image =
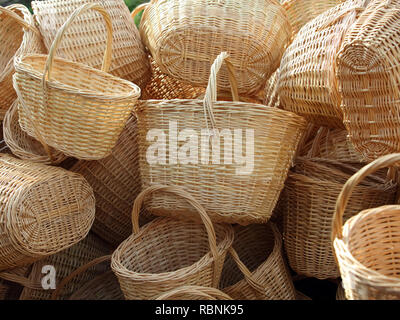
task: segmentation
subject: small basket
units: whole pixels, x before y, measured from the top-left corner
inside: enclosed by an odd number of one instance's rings
[[[226,294],[219,290],[215,288],[210,287],[192,286],[182,286],[165,293],[164,293],[154,300],[234,300]]]
[[[108,72],[117,77],[133,82],[141,88],[145,87],[150,78],[150,66],[145,49],[136,26],[130,15],[128,8],[123,0],[46,0],[44,1],[32,1],[32,7],[46,46],[49,51],[57,35],[58,31],[75,11],[83,5],[99,3],[105,9],[111,18],[113,34],[112,39],[112,46],[113,58]],[[107,45],[106,29],[101,16],[95,12],[91,11],[80,15],[65,33],[63,43],[57,50],[56,55],[63,58],[90,66],[97,69],[102,67],[104,49]],[[99,89],[107,86],[99,85]]]
[[[14,86],[21,104],[19,110],[19,122],[23,130],[36,139],[62,152],[66,155],[85,160],[96,160],[104,158],[110,154],[140,94],[140,88],[130,82],[115,77],[107,73],[111,62],[112,30],[110,17],[103,7],[95,4],[87,4],[76,10],[58,32],[48,55],[24,55],[15,64]],[[59,45],[64,34],[76,17],[90,10],[98,11],[103,16],[107,26],[108,36],[108,41],[103,63],[102,71],[74,62],[54,57],[56,49]]]
[[[125,298],[129,300],[156,299],[160,294],[184,285],[193,285],[218,288],[221,273],[227,251],[232,245],[234,234],[231,225],[215,225],[215,229],[205,210],[190,194],[178,187],[156,185],[146,189],[136,198],[132,212],[133,234],[120,245],[113,253],[111,265],[112,269],[118,278]],[[200,215],[204,225],[168,218],[158,218],[148,223],[140,231],[138,221],[139,213],[144,200],[155,192],[165,192],[172,193],[189,202],[197,211]]]
[[[95,201],[92,188],[82,176],[59,168],[17,159],[5,154],[0,154],[0,190],[0,271],[28,264],[68,248],[83,239],[91,228],[95,214]]]
[[[399,261],[400,253],[400,205],[390,205],[364,210],[350,219],[343,225],[343,216],[350,197],[357,186],[364,178],[382,168],[398,165],[400,161],[400,153],[383,156],[362,168],[347,181],[337,199],[333,221],[332,240],[346,295],[349,300],[400,300],[400,265]]]
[[[236,300],[296,300],[296,292],[287,266],[283,256],[282,247],[282,237],[277,228],[274,224],[270,223],[267,225],[253,225],[245,227],[239,226],[235,228],[235,238],[233,246],[230,250],[230,255],[226,260],[222,274],[220,288],[227,294]]]
[[[3,119],[7,110],[13,103],[17,96],[13,88],[12,77],[14,73],[14,58],[17,56],[32,53],[44,53],[45,49],[41,37],[39,30],[35,26],[34,19],[28,8],[22,5],[17,4],[6,7],[0,7],[0,91],[0,120]]]
[[[298,158],[296,166],[292,169],[285,184],[282,201],[286,204],[282,207],[284,218],[284,244],[290,267],[299,275],[321,279],[336,278],[340,276],[332,249],[331,238],[333,216],[336,200],[345,182],[360,168],[359,164],[350,165],[334,161],[319,159]],[[386,182],[385,175],[376,175],[371,177],[362,184],[358,186],[351,200],[345,219],[349,218],[365,208],[394,203],[398,185],[390,181]]]

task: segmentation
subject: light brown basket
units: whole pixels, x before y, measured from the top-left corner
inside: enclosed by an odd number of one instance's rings
[[[110,154],[140,94],[140,88],[131,82],[114,77],[106,72],[109,68],[111,60],[112,29],[110,17],[104,8],[95,4],[86,4],[75,11],[58,32],[48,55],[26,55],[20,58],[15,64],[14,86],[22,107],[19,111],[19,122],[23,130],[44,144],[51,146],[67,155],[86,160],[96,160],[104,158]],[[91,10],[97,11],[103,16],[107,26],[108,41],[103,63],[102,71],[64,59],[54,57],[55,51],[61,41],[65,32],[78,15]]]
[[[0,7],[0,91],[0,120],[2,120],[7,110],[16,98],[16,94],[13,88],[12,77],[14,73],[14,58],[17,56],[32,53],[44,53],[45,49],[41,37],[39,30],[35,27],[34,18],[27,8],[22,5],[17,4],[6,7]]]
[[[108,13],[111,19],[113,32],[112,43],[113,58],[109,70],[112,75],[133,82],[143,89],[150,78],[150,66],[144,46],[141,41],[139,33],[134,22],[130,16],[129,10],[123,0],[48,0],[44,1],[32,1],[32,7],[46,46],[49,50],[57,36],[57,32],[75,11],[82,5],[100,3]],[[101,68],[103,61],[104,50],[107,44],[106,29],[101,15],[90,10],[78,17],[65,33],[63,43],[57,50],[56,54],[63,58],[88,65],[97,69]]]
[[[212,67],[209,85],[204,100],[156,100],[140,101],[136,109],[139,131],[140,166],[143,189],[153,184],[174,185],[180,186],[193,195],[204,207],[211,219],[215,222],[238,223],[243,224],[268,222],[277,201],[296,151],[298,143],[306,127],[306,123],[304,119],[292,113],[258,104],[239,102],[234,83],[233,71],[227,53],[222,53],[217,58]],[[177,161],[164,164],[163,161],[148,161],[149,148],[154,148],[154,142],[149,141],[148,134],[151,129],[169,133],[172,122],[176,122],[177,133],[187,129],[201,137],[210,145],[209,152],[220,141],[220,159],[208,154],[201,142],[197,143],[198,158],[189,163]],[[193,217],[193,209],[172,194],[166,194],[146,202],[146,208],[151,214],[184,217]],[[242,138],[243,151],[252,147],[251,139],[243,139],[243,134],[254,132],[254,164],[252,170],[247,170],[243,165],[239,166],[233,159],[225,161],[225,154],[234,151],[221,138],[227,131],[233,139],[235,129],[241,129],[240,137],[236,139],[236,150]],[[225,60],[231,74],[234,102],[216,101],[216,75]],[[165,139],[166,145],[160,147],[160,151],[174,147],[174,137]],[[176,144],[180,149],[183,144],[175,139]],[[251,162],[252,158],[249,152],[247,159]],[[207,133],[214,134],[212,139]],[[244,146],[247,142],[251,146]],[[174,161],[173,154],[170,159]]]
[[[400,164],[400,153],[383,156],[364,167],[350,178],[344,186],[337,200],[333,222],[332,240],[346,295],[349,300],[379,300],[400,299],[400,265],[399,261],[400,253],[400,205],[383,206],[362,211],[347,221],[343,227],[343,217],[350,198],[358,184],[365,178],[379,169]]]
[[[16,99],[12,106],[7,111],[3,121],[3,128],[4,140],[7,145],[13,154],[19,158],[25,160],[29,160],[33,162],[48,164],[59,164],[68,158],[60,152],[52,148],[50,152],[51,158],[43,145],[35,139],[22,130],[19,124],[18,108],[20,108],[18,99]]]
[[[289,174],[283,194],[284,235],[284,244],[290,266],[297,274],[320,279],[336,278],[340,276],[334,257],[331,240],[333,214],[337,197],[347,179],[359,169],[361,165],[350,166],[340,162],[318,159],[298,158],[296,165]],[[349,209],[346,213],[345,220],[364,209],[394,202],[398,185],[390,181],[385,182],[385,175],[376,175],[371,177],[362,184],[358,186],[349,204]]]
[[[85,237],[91,228],[95,213],[95,201],[92,189],[82,176],[67,171],[61,168],[47,166],[17,159],[5,154],[0,154],[0,184],[1,188],[0,195],[0,271],[11,268],[25,265],[70,247]]]
[[[179,187],[155,185],[146,189],[136,198],[132,212],[133,234],[113,252],[111,265],[112,269],[118,278],[125,298],[129,300],[154,299],[163,293],[184,285],[195,285],[217,288],[227,251],[232,245],[234,234],[232,227],[226,224],[222,225],[216,224],[215,229],[205,210],[194,197]],[[204,225],[168,218],[158,218],[148,223],[140,231],[138,221],[140,210],[145,199],[156,192],[165,192],[172,193],[190,203],[200,215]]]
[[[343,39],[348,29],[356,20],[363,8],[364,0],[349,0],[323,13],[305,25],[299,32],[283,56],[279,70],[278,91],[282,108],[296,113],[305,117],[310,121],[326,127],[343,127],[343,115],[340,106],[341,99],[337,86],[335,63],[336,55],[339,50]]]
[[[222,274],[220,288],[227,294],[236,300],[296,300],[296,292],[287,266],[283,256],[282,247],[282,237],[277,228],[274,224],[270,223],[267,225],[252,225],[245,227],[239,226],[235,228],[235,238],[233,246],[230,250],[230,255],[226,260]]]
[[[355,148],[359,152],[368,160],[372,161],[381,156],[400,151],[400,134],[398,130],[400,123],[399,111],[400,103],[400,67],[398,63],[400,56],[400,13],[399,9],[400,1],[390,0],[372,2],[348,32],[337,57],[337,71],[338,83],[342,98],[342,108],[344,115],[344,123],[349,133],[349,137]]]
[[[266,81],[278,67],[283,53],[291,37],[291,28],[284,10],[277,0],[256,0],[244,1],[240,0],[222,1],[194,0],[152,0],[146,7],[141,18],[140,31],[143,41],[150,51],[161,71],[175,78],[199,87],[203,87],[207,85],[211,64],[221,51],[228,51],[232,58],[232,62],[238,74],[238,89],[240,94],[252,95],[262,89]],[[223,91],[230,92],[228,73],[222,72],[219,78],[219,88]],[[141,5],[134,13],[144,9]]]
[[[234,300],[226,294],[219,290],[215,288],[210,287],[192,286],[182,286],[165,293],[164,293],[154,300]]]

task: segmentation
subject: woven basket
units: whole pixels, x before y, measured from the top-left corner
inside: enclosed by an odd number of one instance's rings
[[[215,229],[205,210],[190,194],[178,187],[155,185],[144,190],[135,200],[132,213],[133,235],[124,241],[113,253],[111,265],[112,269],[118,278],[123,292],[126,299],[131,300],[154,299],[163,293],[184,285],[194,285],[210,287],[218,287],[221,273],[227,251],[232,245],[234,234],[231,225],[215,225]],[[138,219],[140,210],[144,200],[155,192],[165,192],[172,193],[189,202],[197,211],[205,225],[168,218],[159,218],[152,221],[139,230]]]
[[[280,101],[279,96],[277,91],[278,87],[277,88],[279,73],[279,69],[277,69],[277,71],[272,74],[272,75],[267,82],[263,93],[264,96],[263,103],[264,104],[270,107],[276,107],[276,108],[280,107]]]
[[[204,100],[156,100],[140,101],[136,109],[139,131],[140,166],[143,189],[153,184],[174,185],[180,186],[189,192],[202,204],[212,220],[216,222],[236,223],[245,224],[266,222],[270,217],[277,201],[296,151],[298,143],[306,127],[305,120],[297,115],[274,108],[270,108],[262,105],[240,102],[216,102],[216,75],[225,60],[231,73],[234,100],[238,99],[235,89],[233,73],[226,53],[221,53],[212,66],[210,81]],[[169,163],[148,158],[155,145],[148,138],[149,133],[169,133],[173,136],[165,139],[166,145],[159,148],[161,152],[166,149],[177,147],[183,148],[182,143],[174,140],[174,121],[178,132],[186,131],[201,136],[202,143],[197,143],[198,159],[187,161],[183,158],[170,156]],[[146,202],[147,212],[158,215],[193,217],[193,209],[172,194],[166,194]],[[252,141],[247,137],[243,140],[243,134],[254,132],[254,164],[252,169],[241,165],[225,156],[235,148],[226,147],[221,135],[228,133],[232,139],[236,129],[241,129],[235,140],[236,151],[246,142],[249,146],[242,146],[248,153]],[[207,154],[207,144],[209,140],[209,154],[220,140],[220,158]],[[251,153],[245,159],[252,163]],[[214,133],[214,138],[209,138],[208,133]]]
[[[85,237],[92,225],[95,213],[94,195],[92,189],[82,176],[67,171],[61,168],[47,166],[17,159],[3,153],[0,157],[0,169],[1,174],[0,185],[0,271],[11,268],[25,265],[70,247]]]
[[[296,165],[289,174],[283,194],[284,235],[284,243],[289,264],[297,274],[320,279],[337,278],[340,274],[335,261],[330,237],[332,229],[333,214],[337,197],[347,179],[359,169],[361,165],[350,166],[340,162],[317,159],[298,158]],[[345,217],[346,220],[363,209],[386,204],[393,203],[396,197],[397,185],[391,182],[385,182],[385,176],[375,175],[358,186],[353,196]]]
[[[150,78],[150,66],[144,46],[141,41],[139,33],[130,15],[129,10],[123,0],[47,0],[45,1],[32,1],[32,7],[46,46],[49,50],[57,36],[57,32],[73,13],[77,9],[83,5],[100,3],[108,13],[111,19],[113,32],[112,43],[113,58],[108,71],[115,76],[133,82],[143,89]],[[107,32],[101,15],[94,12],[86,12],[77,18],[75,22],[65,33],[63,43],[57,50],[57,56],[93,67],[97,69],[101,68],[107,40],[106,36]]]
[[[101,159],[109,155],[119,136],[140,93],[140,89],[135,84],[115,77],[107,73],[111,60],[112,29],[110,17],[103,7],[95,4],[87,4],[76,10],[58,32],[48,56],[44,55],[27,55],[20,58],[16,63],[16,72],[14,76],[14,86],[17,92],[22,108],[19,109],[19,122],[23,130],[44,144],[51,146],[69,156],[85,160],[96,160]],[[54,58],[54,54],[65,32],[78,15],[91,10],[97,11],[104,17],[108,32],[108,41],[102,71],[80,64],[59,58]]]
[[[275,225],[271,223],[267,225],[253,225],[245,227],[240,226],[235,228],[235,238],[232,249],[230,251],[231,255],[227,257],[221,278],[220,288],[227,294],[236,300],[296,300],[296,292],[287,266],[284,260],[282,249],[282,237]]]
[[[50,164],[59,164],[68,158],[60,152],[53,149],[50,152],[51,158],[43,145],[35,139],[22,130],[19,124],[18,108],[20,108],[18,98],[7,111],[3,121],[3,128],[4,140],[7,145],[13,154],[21,159],[39,163]]]
[[[398,63],[400,55],[400,13],[399,9],[400,1],[390,0],[386,1],[373,1],[348,32],[344,40],[337,59],[337,74],[339,86],[342,97],[342,108],[344,115],[344,124],[349,133],[349,138],[357,151],[370,161],[372,161],[381,156],[395,152],[400,152],[400,134],[398,130],[400,123],[399,111],[400,103],[400,67]]]
[[[13,63],[16,56],[32,53],[44,53],[45,51],[39,30],[36,29],[33,17],[27,8],[22,5],[13,5],[6,7],[0,7],[0,91],[0,121],[4,118],[6,112],[16,98],[16,94],[13,88],[12,77],[14,71],[14,67]]]
[[[199,87],[206,87],[208,80],[210,67],[213,61],[221,51],[228,51],[232,58],[232,62],[238,74],[238,85],[239,93],[249,95],[255,94],[262,89],[266,81],[278,67],[283,53],[291,37],[291,28],[284,10],[277,0],[258,0],[244,1],[240,0],[220,1],[198,0],[152,0],[146,7],[141,18],[140,31],[143,41],[150,51],[161,71],[175,78]],[[228,73],[222,72],[219,78],[219,88],[223,91],[230,92]],[[134,14],[143,9],[143,6],[135,10]]]
[[[234,300],[226,294],[219,290],[215,288],[210,287],[192,286],[182,286],[165,293],[164,293],[154,300]]]
[[[299,32],[283,56],[279,70],[278,91],[282,108],[296,113],[305,117],[310,121],[322,126],[343,128],[343,116],[340,106],[341,98],[338,90],[335,69],[335,59],[347,30],[356,20],[363,7],[364,2],[369,0],[349,0],[323,13],[305,25]]]
[[[362,211],[347,221],[343,227],[343,217],[351,195],[359,183],[366,177],[381,168],[400,164],[400,154],[396,153],[382,157],[364,167],[349,179],[344,186],[337,200],[333,222],[332,239],[346,295],[349,300],[379,300],[400,299],[400,266],[399,262],[400,252],[400,232],[400,205],[383,206]]]

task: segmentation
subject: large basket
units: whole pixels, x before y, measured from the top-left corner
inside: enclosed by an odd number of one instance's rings
[[[296,300],[296,292],[287,266],[283,256],[282,245],[282,237],[277,228],[274,224],[270,223],[267,225],[253,225],[245,227],[241,226],[235,227],[235,239],[229,257],[227,257],[221,278],[220,288],[227,294],[236,300]]]
[[[297,274],[320,279],[337,278],[340,274],[335,261],[331,241],[333,214],[337,197],[347,179],[359,169],[360,165],[354,167],[340,162],[317,159],[310,159],[298,158],[296,166],[290,172],[283,192],[284,238],[284,243],[289,264]],[[385,183],[385,175],[375,175],[358,186],[349,204],[345,219],[349,218],[364,209],[394,202],[398,185],[390,181]]]
[[[337,71],[338,83],[342,98],[342,108],[344,115],[344,124],[349,134],[349,138],[357,151],[370,161],[372,161],[381,156],[395,152],[400,152],[400,134],[398,129],[400,125],[399,109],[400,105],[400,67],[398,63],[400,55],[400,1],[373,1],[347,33],[337,57]]]
[[[221,273],[227,251],[231,247],[234,235],[232,227],[226,224],[222,225],[215,225],[215,229],[205,210],[189,193],[177,187],[155,185],[144,190],[136,199],[133,208],[132,214],[133,234],[120,245],[112,255],[111,267],[118,278],[125,298],[129,300],[154,299],[163,293],[184,285],[195,285],[209,287],[218,287]],[[148,223],[139,231],[138,217],[141,207],[145,199],[155,192],[165,192],[172,193],[189,202],[197,211],[200,215],[204,225],[168,218],[158,218]]]
[[[86,160],[96,160],[104,158],[110,154],[140,94],[140,88],[131,82],[114,77],[106,72],[109,68],[112,55],[112,29],[110,17],[104,8],[95,4],[87,4],[76,10],[58,32],[48,55],[26,55],[17,60],[15,67],[14,84],[21,106],[19,110],[19,122],[22,129],[42,143],[53,147],[66,155]],[[107,26],[108,40],[103,63],[102,71],[75,62],[54,57],[55,52],[65,32],[77,16],[91,10],[97,11],[103,16]]]
[[[0,194],[0,271],[11,268],[25,265],[70,247],[85,237],[91,228],[94,219],[95,209],[93,190],[83,177],[75,173],[71,173],[63,169],[16,159],[8,155],[2,154],[0,160],[1,177],[0,182],[1,189]]]
[[[296,151],[298,143],[306,127],[306,123],[304,119],[292,113],[258,104],[238,102],[234,84],[233,70],[226,53],[221,53],[212,66],[210,81],[204,100],[156,100],[140,101],[136,109],[138,119],[139,135],[140,165],[143,188],[153,184],[174,185],[180,186],[192,194],[204,207],[211,219],[215,222],[238,223],[243,224],[268,222],[277,201]],[[146,209],[154,215],[184,216],[193,217],[193,209],[172,194],[164,194],[156,199],[151,199],[146,204]],[[225,60],[230,71],[235,102],[216,101],[216,75]],[[200,140],[193,148],[190,159],[173,151],[186,147],[176,138],[177,132],[190,137]],[[168,163],[154,152],[155,145],[161,153],[170,149]],[[233,160],[233,149],[247,154],[239,166],[238,157]],[[150,139],[162,139],[166,132],[171,136],[156,144]],[[220,151],[218,156],[218,142],[220,142]],[[254,158],[250,151],[254,149]]]
[[[6,7],[0,7],[0,91],[0,121],[4,118],[5,113],[17,97],[13,88],[12,77],[14,70],[14,58],[17,56],[32,53],[44,53],[45,51],[39,30],[35,27],[34,18],[26,7],[22,5],[13,5]]]
[[[283,53],[291,37],[291,28],[284,10],[277,0],[256,0],[244,1],[240,0],[220,1],[198,0],[152,0],[146,7],[141,18],[140,31],[143,41],[150,51],[161,71],[177,79],[190,83],[195,86],[203,87],[207,85],[211,64],[221,51],[226,51],[230,53],[233,64],[238,73],[238,83],[239,93],[249,95],[256,94],[263,86],[269,77],[278,67]],[[219,88],[223,91],[230,91],[227,72],[222,72],[219,78]],[[144,8],[140,7],[136,12]]]
[[[182,286],[165,293],[164,293],[154,300],[234,300],[226,294],[219,290],[215,288],[210,287],[192,286]]]
[[[282,108],[296,113],[305,117],[310,121],[322,126],[333,127],[343,127],[343,116],[340,106],[341,98],[338,90],[335,69],[335,59],[347,30],[356,20],[363,7],[364,0],[349,0],[323,13],[305,25],[299,32],[283,56],[279,70],[278,91]]]
[[[143,89],[150,77],[150,66],[144,46],[141,41],[139,33],[130,15],[129,10],[123,0],[48,0],[44,1],[32,1],[32,7],[46,46],[49,50],[57,36],[57,32],[63,25],[74,11],[83,5],[100,3],[108,13],[111,19],[113,32],[112,43],[113,58],[109,70],[112,75],[133,82]],[[93,67],[97,69],[101,68],[107,40],[106,36],[107,32],[101,16],[95,12],[86,12],[76,19],[75,23],[66,31],[63,43],[57,50],[57,56]]]
[[[400,300],[400,265],[399,261],[400,253],[400,205],[389,205],[365,210],[348,220],[343,227],[343,217],[351,195],[359,183],[366,177],[379,169],[400,164],[400,154],[396,153],[382,157],[367,165],[349,179],[344,186],[337,200],[333,222],[332,239],[346,295],[349,300]]]

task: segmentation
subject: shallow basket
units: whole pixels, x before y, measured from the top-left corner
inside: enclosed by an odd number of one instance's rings
[[[285,184],[282,201],[286,204],[282,207],[284,219],[284,244],[290,267],[299,275],[321,279],[338,278],[340,274],[335,261],[331,241],[333,215],[337,198],[345,182],[359,169],[360,165],[348,165],[335,161],[316,159],[298,158],[296,166],[292,169]],[[364,209],[381,205],[389,204],[395,201],[397,184],[390,182],[385,182],[385,175],[376,175],[371,177],[362,184],[358,186],[349,203],[349,207],[345,217],[347,219]]]
[[[126,300],[156,299],[160,294],[185,285],[193,285],[218,288],[221,273],[227,251],[231,247],[234,235],[232,227],[226,224],[222,225],[216,224],[215,229],[205,210],[190,194],[178,187],[156,185],[146,189],[136,198],[132,213],[133,234],[113,252],[111,266],[118,279]],[[205,225],[169,218],[158,218],[148,223],[140,231],[138,221],[140,209],[145,199],[155,192],[160,193],[172,193],[189,202],[197,211]]]
[[[232,69],[227,53],[221,53],[212,66],[210,81],[204,100],[154,100],[140,101],[135,110],[138,118],[139,136],[140,166],[143,189],[153,184],[174,185],[180,186],[189,192],[203,205],[213,222],[238,223],[242,224],[263,223],[268,221],[276,204],[301,137],[307,125],[304,119],[292,113],[258,104],[237,102],[238,98]],[[193,217],[193,209],[172,194],[166,194],[146,202],[146,210],[152,214],[179,217]],[[216,101],[216,75],[225,60],[231,75],[234,102],[224,101]],[[237,155],[246,153],[241,164]],[[166,153],[169,149],[169,159],[163,158]],[[220,151],[218,156],[218,142],[220,142]],[[189,157],[187,149],[191,149]]]
[[[220,1],[198,0],[153,0],[145,6],[140,25],[140,33],[145,44],[148,48],[161,71],[172,77],[199,87],[206,87],[208,80],[210,67],[213,61],[221,51],[227,51],[231,55],[233,65],[237,69],[239,94],[255,95],[263,86],[271,74],[278,68],[281,57],[291,37],[291,28],[284,10],[277,0],[258,0],[244,1],[240,0]],[[227,72],[222,72],[219,78],[219,88],[223,91],[230,91]],[[143,6],[134,11],[143,10]]]
[[[182,286],[165,293],[164,293],[154,300],[234,300],[226,294],[219,290],[215,288],[210,287],[192,286]]]
[[[399,261],[400,253],[400,205],[390,205],[364,210],[343,224],[343,216],[350,197],[359,183],[366,177],[379,169],[400,164],[400,153],[383,156],[369,164],[356,173],[347,181],[337,199],[333,223],[332,238],[334,248],[347,298],[351,300],[400,300],[400,265]]]
[[[349,138],[356,150],[362,154],[368,161],[372,161],[381,156],[395,152],[400,152],[400,134],[398,129],[400,125],[399,109],[400,105],[400,67],[398,63],[400,56],[400,1],[396,0],[386,1],[373,1],[347,33],[337,57],[337,72],[338,84],[342,99],[342,108],[344,115],[344,124],[349,134]]]
[[[0,91],[0,119],[3,119],[7,110],[13,103],[17,96],[13,88],[12,77],[14,73],[14,67],[13,63],[16,56],[32,53],[44,53],[45,50],[39,30],[35,26],[34,19],[28,8],[22,5],[16,4],[6,7],[0,7]]]
[[[100,3],[108,13],[111,19],[113,32],[112,43],[113,58],[109,70],[112,75],[133,82],[143,89],[150,78],[150,66],[144,46],[141,41],[139,33],[134,22],[131,18],[128,8],[123,0],[47,0],[43,1],[32,1],[32,7],[46,46],[49,50],[57,36],[57,32],[63,25],[74,11],[83,5]],[[103,58],[103,53],[107,44],[106,31],[101,15],[90,10],[79,16],[65,33],[63,43],[57,50],[57,56],[93,67],[97,69],[101,69]]]
[[[0,195],[0,271],[11,268],[25,265],[68,248],[83,239],[89,231],[93,223],[95,212],[95,201],[92,189],[83,177],[75,173],[70,172],[64,169],[17,159],[5,154],[0,154],[0,184],[1,188]]]
[[[23,130],[41,142],[62,152],[66,155],[85,160],[96,160],[104,158],[110,154],[140,94],[140,88],[134,84],[106,73],[110,65],[112,54],[111,48],[112,34],[111,18],[103,7],[95,4],[87,4],[76,10],[58,32],[48,55],[24,55],[15,63],[14,87],[17,92],[20,103],[19,114],[19,122]],[[107,27],[108,42],[101,71],[88,66],[60,58],[54,58],[54,54],[65,32],[78,15],[91,10],[97,11],[104,17]]]

